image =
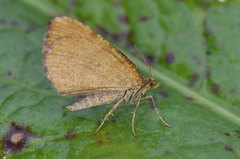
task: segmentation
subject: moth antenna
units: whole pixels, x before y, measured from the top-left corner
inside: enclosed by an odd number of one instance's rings
[[[146,62],[145,57],[139,50],[136,46],[135,44],[134,46],[137,52],[140,56],[145,64],[148,66],[150,74],[150,78],[152,78],[152,73],[150,65]]]

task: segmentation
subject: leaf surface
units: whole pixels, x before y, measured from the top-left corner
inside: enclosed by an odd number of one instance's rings
[[[240,28],[240,5],[238,1],[230,0],[225,2],[204,0],[196,1],[152,1],[146,0],[130,1],[126,0],[118,1],[85,0],[69,1],[62,0],[56,1],[45,0],[41,1],[33,0],[8,1],[0,0],[0,129],[1,143],[0,158],[98,158],[210,158],[229,159],[240,158],[240,53]],[[75,112],[71,112],[65,109],[66,106],[80,99],[73,96],[61,96],[52,88],[44,73],[42,62],[42,49],[44,33],[48,22],[56,15],[64,15],[81,20],[107,39],[121,50],[136,64],[143,75],[149,76],[148,67],[142,62],[134,47],[134,43],[144,55],[152,67],[152,71],[154,79],[161,83],[161,88],[149,91],[154,96],[161,115],[173,127],[169,128],[161,124],[149,100],[142,101],[136,116],[135,125],[136,137],[132,136],[131,128],[132,112],[136,106],[126,105],[120,106],[96,136],[92,135],[98,126],[99,122],[111,108],[113,104],[101,106]],[[17,146],[8,142],[17,140],[10,137],[16,133],[23,134],[22,144]]]

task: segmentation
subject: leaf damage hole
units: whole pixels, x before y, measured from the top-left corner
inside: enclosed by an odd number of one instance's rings
[[[122,7],[121,3],[117,1],[115,1],[114,3],[113,1],[113,6],[117,8],[118,8]]]
[[[165,149],[164,154],[169,154],[169,152],[170,151],[166,150]]]
[[[195,63],[199,66],[202,64],[201,59],[197,56],[193,56],[192,58]]]
[[[70,140],[77,137],[77,135],[76,131],[72,130],[71,130],[66,133],[68,134],[65,134],[64,138],[68,140]]]
[[[174,62],[175,61],[175,57],[174,53],[171,52],[169,53],[165,56],[165,61],[170,64]]]
[[[161,96],[164,98],[167,98],[169,96],[167,92],[165,91],[160,91],[159,94]]]
[[[101,36],[104,36],[102,37],[107,38],[110,34],[110,32],[105,28],[101,26],[97,26],[97,30]]]
[[[211,142],[214,142],[214,139],[212,138],[207,139]]]
[[[102,122],[101,120],[98,120],[97,123],[98,126],[100,126]]]
[[[6,24],[6,20],[2,18],[1,20],[0,18],[0,23],[1,25]]]
[[[240,130],[236,130],[236,133],[240,135]]]
[[[142,22],[146,22],[150,19],[146,16],[141,16],[139,20]]]
[[[157,62],[156,58],[154,56],[146,55],[145,57],[146,63],[147,63],[151,66],[155,65]]]
[[[116,120],[115,119],[111,119],[110,121],[111,122],[109,123],[116,124]]]
[[[214,33],[213,32],[209,27],[208,27],[206,23],[207,23],[206,20],[203,22],[204,28],[204,33],[203,33],[206,38],[207,38]]]
[[[233,88],[229,91],[231,94],[235,94],[236,93],[236,89],[234,88]]]
[[[70,0],[69,5],[71,7],[76,7],[77,2],[75,1],[77,0]]]
[[[232,146],[231,145],[227,145],[225,148],[225,150],[230,152],[234,152],[234,150]]]
[[[190,82],[188,84],[189,87],[193,87],[195,83],[199,80],[199,74],[197,73],[192,73],[194,74],[190,75]]]
[[[208,55],[208,56],[212,54],[211,51],[207,50],[209,51],[206,51],[206,55]]]
[[[14,20],[11,22],[11,25],[15,27],[18,26],[19,22],[18,24],[18,21]]]
[[[33,26],[29,26],[25,31],[26,34],[29,34],[33,32],[35,28]]]
[[[12,72],[10,71],[8,71],[7,74],[8,76],[12,76]]]
[[[205,72],[205,77],[208,78],[210,77],[211,73],[209,69],[208,68]]]
[[[210,3],[208,2],[202,2],[201,7],[202,5],[202,9],[206,11],[207,10],[209,9],[210,5]]]
[[[120,33],[115,33],[111,35],[113,36],[111,36],[113,40],[117,42],[121,42],[126,41],[128,37],[128,33],[127,32],[124,32]]]
[[[8,85],[7,84],[3,84],[1,88],[4,89],[8,88]]]
[[[3,138],[3,149],[4,153],[8,154],[21,151],[22,149],[26,147],[28,143],[29,137],[33,136],[32,135],[29,130],[25,127],[12,124],[9,129],[9,130]]]
[[[135,46],[138,47],[137,43],[136,45],[135,43],[133,39],[135,39],[133,37],[134,33],[132,31],[128,31],[127,39],[125,40],[127,40],[124,47],[126,50],[132,50],[131,53],[131,54],[135,56],[139,56],[139,54],[138,54],[136,49]]]
[[[194,99],[194,98],[187,96],[185,96],[185,99],[189,101],[193,101]]]
[[[226,132],[225,135],[226,136],[231,136],[230,133]]]
[[[220,91],[220,86],[217,84],[212,84],[212,85],[211,89],[213,93],[218,94]]]
[[[68,115],[67,112],[64,111],[62,115],[62,117],[66,117]]]
[[[97,142],[98,147],[99,146],[103,145],[103,141],[99,140]]]
[[[123,24],[127,24],[128,23],[128,19],[126,15],[122,14],[121,14],[117,16],[118,21]]]

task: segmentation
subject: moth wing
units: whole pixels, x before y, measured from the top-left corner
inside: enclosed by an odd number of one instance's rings
[[[44,62],[46,73],[55,88],[62,94],[79,94],[84,93],[91,94],[99,91],[124,90],[135,87],[142,83],[142,79],[135,65],[124,55],[106,41],[99,35],[95,33],[88,27],[79,22],[66,17],[56,17],[50,24],[48,28],[44,46]]]

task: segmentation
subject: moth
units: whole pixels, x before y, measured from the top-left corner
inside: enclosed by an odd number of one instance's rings
[[[141,100],[147,99],[151,99],[154,107],[159,118],[166,126],[171,126],[164,121],[159,112],[151,95],[145,96],[144,94],[151,88],[156,88],[160,86],[152,77],[146,78],[141,76],[136,66],[121,52],[88,27],[80,22],[64,16],[65,17],[56,17],[50,22],[46,30],[43,49],[43,62],[46,74],[52,85],[60,94],[67,95],[74,95],[85,94],[86,97],[66,107],[71,111],[75,111],[100,105],[107,104],[117,101],[117,102],[104,118],[95,132],[95,135],[100,129],[104,123],[117,107],[121,104],[127,103],[132,104],[137,101],[136,107],[133,113],[132,124],[132,130],[134,137],[136,134],[134,128],[134,124],[135,116]]]

